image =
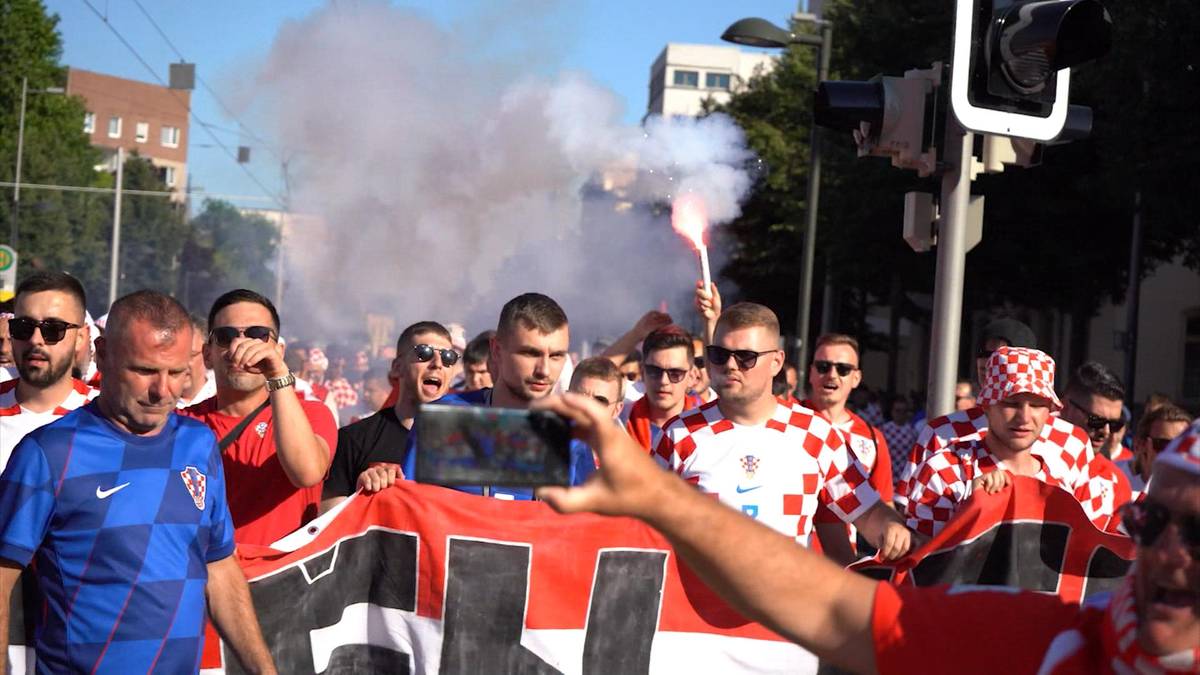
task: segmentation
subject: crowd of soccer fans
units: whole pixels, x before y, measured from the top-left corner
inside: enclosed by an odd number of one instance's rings
[[[120,298],[99,321],[90,319],[84,287],[67,273],[37,272],[24,278],[0,319],[0,640],[6,640],[9,597],[22,569],[34,570],[47,608],[38,617],[36,654],[41,672],[196,670],[206,613],[248,671],[274,672],[234,551],[236,546],[269,545],[360,492],[374,493],[413,476],[419,444],[415,423],[424,404],[550,409],[576,422],[568,487],[540,491],[495,485],[458,488],[485,497],[518,500],[543,498],[555,508],[638,516],[664,532],[715,589],[744,611],[824,658],[859,671],[906,671],[930,644],[976,644],[969,628],[1000,616],[1045,627],[1027,636],[1013,671],[1196,671],[1200,662],[1200,434],[1189,413],[1161,396],[1146,402],[1135,425],[1120,380],[1102,364],[1087,361],[1063,378],[1028,326],[1010,318],[989,322],[977,344],[974,378],[959,383],[955,411],[928,416],[918,396],[879,397],[864,385],[860,343],[853,335],[819,336],[808,364],[787,362],[775,312],[751,301],[724,306],[716,286],[696,285],[694,319],[650,311],[593,357],[573,354],[569,318],[555,300],[541,293],[523,293],[499,307],[497,322],[470,340],[462,326],[415,317],[390,346],[285,341],[286,323],[268,297],[248,289],[229,290],[199,317],[165,294],[142,290]],[[1097,528],[1136,540],[1139,560],[1125,587],[1104,606],[1065,609],[1039,597],[889,589],[840,569],[868,554],[890,562],[910,554],[941,531],[973,493],[1005,491],[1016,476],[1030,477],[1070,493]],[[740,575],[739,560],[771,555],[773,574]],[[1055,642],[1070,630],[1079,636],[1069,644]]]

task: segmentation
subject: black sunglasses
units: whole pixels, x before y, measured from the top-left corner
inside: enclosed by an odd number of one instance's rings
[[[264,326],[250,326],[243,329],[231,326],[221,326],[210,331],[210,339],[222,348],[228,347],[234,339],[240,336],[269,343],[275,336],[274,329]]]
[[[9,326],[10,334],[13,339],[26,341],[31,339],[35,330],[40,329],[42,338],[46,344],[53,345],[64,339],[68,330],[81,327],[80,325],[71,323],[58,319],[35,320],[27,317],[18,317],[9,320]]]
[[[1125,426],[1125,422],[1123,418],[1109,419],[1094,414],[1090,412],[1083,406],[1074,400],[1068,399],[1070,403],[1086,415],[1087,419],[1084,426],[1089,429],[1095,431],[1099,430],[1107,425],[1109,429],[1110,433],[1117,433]]]
[[[662,375],[666,373],[671,383],[680,383],[689,371],[685,369],[667,368],[666,369],[656,366],[647,364],[644,365],[646,378],[652,382],[657,382],[661,381]]]
[[[747,370],[754,368],[757,363],[758,357],[774,353],[778,350],[755,351],[751,350],[731,350],[711,344],[705,350],[706,357],[709,363],[716,365],[725,365],[732,355],[740,369]]]
[[[1173,438],[1149,437],[1152,447],[1157,454],[1165,450],[1168,445],[1174,440]]]
[[[826,360],[816,360],[812,362],[813,368],[821,375],[827,375],[831,369],[836,369],[839,376],[846,377],[857,369],[857,366],[851,364],[840,362],[834,362]]]
[[[440,356],[442,365],[446,367],[451,367],[457,363],[460,355],[453,349],[438,349],[426,344],[418,344],[413,347],[414,353],[418,362],[429,362],[437,352]]]
[[[694,367],[701,369],[705,368],[705,359],[704,355],[694,356],[693,363]]]
[[[1164,506],[1151,500],[1147,499],[1140,502],[1131,502],[1122,507],[1121,513],[1123,525],[1130,536],[1139,546],[1152,547],[1170,522],[1175,521],[1184,545],[1188,550],[1193,560],[1200,560],[1200,516],[1172,518],[1172,513]]]
[[[589,396],[594,399],[594,400],[607,407],[611,404],[611,401],[605,396],[597,394],[593,394]]]

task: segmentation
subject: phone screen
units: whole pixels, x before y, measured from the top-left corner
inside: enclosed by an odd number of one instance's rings
[[[568,485],[570,478],[570,429],[562,418],[548,412],[486,407],[436,405],[422,405],[416,421],[417,437],[416,478],[419,482],[450,486],[492,486],[531,487],[545,485]]]

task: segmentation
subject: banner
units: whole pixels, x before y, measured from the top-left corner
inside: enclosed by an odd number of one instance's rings
[[[1079,603],[1091,595],[1114,590],[1136,556],[1135,546],[1127,536],[1099,531],[1088,518],[1077,500],[1068,492],[1029,477],[1014,477],[1012,487],[993,496],[976,490],[944,529],[914,554],[892,564],[870,559],[853,564],[849,568],[871,577],[901,585],[930,586],[940,584],[999,585],[1057,594],[1066,602]]]
[[[541,503],[490,499],[405,481],[374,496],[358,496],[272,547],[238,547],[259,620],[280,672],[292,674],[343,673],[535,673],[816,672],[815,657],[733,611],[680,562],[664,538],[639,521],[586,515],[560,516]],[[911,557],[891,565],[868,560],[852,566],[860,572],[899,584],[999,584],[1055,593],[1072,602],[1113,587],[1129,566],[1135,551],[1129,539],[1095,530],[1071,495],[1035,480],[1016,478],[1011,489],[997,495],[976,494],[938,536]],[[27,580],[13,602],[9,652],[16,673],[32,662],[32,628],[23,618],[36,615],[35,590]],[[204,664],[206,673],[243,673],[210,628]]]

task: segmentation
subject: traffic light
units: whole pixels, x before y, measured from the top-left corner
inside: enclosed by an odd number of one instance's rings
[[[927,150],[933,145],[931,125],[926,124],[928,96],[941,82],[941,67],[940,63],[930,70],[909,70],[904,77],[877,76],[868,81],[828,81],[819,83],[814,99],[814,120],[817,125],[836,130],[853,132],[859,156],[878,156],[891,158],[893,165],[899,168],[914,169],[922,176],[930,175],[936,168],[935,153]]]
[[[1111,18],[1099,0],[957,0],[951,83],[951,100],[954,113],[966,130],[1048,141],[1057,137],[1067,120],[1070,68],[1104,55],[1111,47]]]

